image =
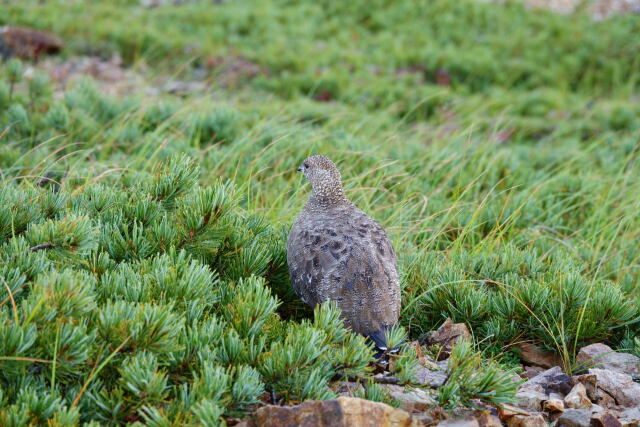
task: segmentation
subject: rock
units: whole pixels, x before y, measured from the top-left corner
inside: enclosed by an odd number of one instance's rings
[[[499,418],[493,415],[487,411],[483,411],[480,415],[476,416],[476,419],[480,427],[502,427],[502,424]]]
[[[433,371],[422,366],[419,366],[414,377],[415,383],[422,386],[439,387],[443,385],[447,379],[447,374],[442,371]]]
[[[520,375],[524,378],[529,379],[533,378],[543,372],[545,369],[541,367],[535,366],[524,366],[524,369],[522,374]]]
[[[640,426],[640,408],[636,407],[637,408],[632,408],[622,411],[619,415],[619,420],[622,426],[636,427]]]
[[[563,412],[565,408],[563,400],[555,398],[551,398],[543,403],[543,409],[548,412]]]
[[[254,421],[255,420],[253,420],[249,418],[246,418],[241,420],[233,427],[257,427]]]
[[[436,402],[426,391],[419,389],[406,390],[404,387],[397,385],[386,385],[385,387],[389,392],[390,396],[400,402],[400,408],[410,413],[419,412],[423,412],[437,405]]]
[[[450,355],[453,345],[461,339],[465,339],[471,341],[472,337],[465,323],[458,323],[454,324],[451,318],[447,318],[445,322],[435,331],[430,332],[427,339],[427,343],[431,345],[439,345],[443,348],[437,360],[442,360],[446,358]]]
[[[559,427],[590,427],[591,411],[584,409],[568,409],[558,418],[556,426]]]
[[[564,399],[566,407],[574,409],[590,409],[592,405],[591,401],[587,396],[586,387],[581,383],[577,383],[570,392]]]
[[[542,386],[543,392],[548,394],[554,392],[565,394],[569,393],[572,388],[571,380],[568,376],[564,374],[560,368],[556,366],[543,372],[535,377],[524,383],[519,389],[520,390],[535,388],[536,385]]]
[[[554,353],[544,351],[534,344],[528,343],[520,343],[515,346],[520,352],[523,361],[530,365],[538,366],[547,369],[549,369],[553,367],[562,365],[562,360]]]
[[[61,39],[52,33],[37,30],[29,27],[9,26],[4,26],[0,28],[0,55],[4,58],[14,56],[26,59],[38,60],[39,56],[44,53],[47,54],[56,53],[62,49],[63,43]]]
[[[614,371],[598,369],[589,369],[589,374],[595,375],[597,380],[597,387],[612,396],[618,405],[630,408],[640,406],[640,384],[635,383],[630,375],[622,374]]]
[[[505,422],[509,420],[512,417],[516,415],[529,415],[529,413],[515,406],[507,404],[503,404],[502,406],[498,408],[498,415],[500,419]]]
[[[591,401],[597,401],[597,380],[595,375],[586,374],[584,375],[575,376],[571,377],[571,384],[574,386],[580,383],[584,385],[586,390],[587,395]]]
[[[538,384],[534,384],[522,389],[517,392],[515,397],[518,401],[517,405],[524,409],[536,411],[540,411],[542,408],[542,402],[548,399],[548,395],[544,391],[542,386]]]
[[[270,405],[259,408],[256,412],[256,427],[308,426],[319,427],[379,426],[384,427],[419,427],[418,421],[405,411],[382,403],[368,401],[363,399],[346,397],[340,397],[336,400],[316,401],[307,401],[295,406],[276,406]]]
[[[356,382],[348,381],[341,381],[332,385],[332,389],[340,396],[344,396],[349,397],[353,396],[357,391],[362,390],[362,385]]]
[[[542,415],[538,414],[533,415],[516,415],[510,418],[507,422],[507,427],[547,427],[547,424]]]
[[[455,418],[442,421],[438,425],[438,427],[480,427],[478,422],[475,418],[469,417],[471,418]]]
[[[610,408],[616,406],[616,402],[614,398],[609,394],[601,389],[597,389],[596,393],[596,397],[595,402],[596,400],[597,404],[605,408]]]
[[[616,352],[607,345],[601,343],[597,343],[581,348],[576,358],[576,363],[585,368],[599,368],[613,371],[624,374],[630,375],[635,378],[640,378],[640,358],[634,355],[626,353],[620,353]]]
[[[603,411],[605,412],[600,412],[592,415],[591,422],[591,427],[621,427],[622,425],[618,419],[608,411]]]

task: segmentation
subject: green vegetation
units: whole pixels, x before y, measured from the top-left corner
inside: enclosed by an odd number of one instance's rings
[[[369,378],[372,352],[362,339],[346,331],[330,304],[311,313],[290,289],[285,258],[286,231],[310,191],[294,170],[311,153],[325,153],[338,163],[350,198],[386,228],[398,252],[403,290],[402,325],[413,340],[450,318],[468,324],[481,349],[512,365],[514,343],[527,340],[560,353],[569,371],[578,347],[596,340],[640,352],[639,175],[640,107],[637,100],[640,77],[640,18],[631,15],[593,24],[586,16],[563,17],[513,4],[498,6],[471,1],[387,2],[304,2],[197,2],[146,9],[136,1],[78,3],[29,1],[3,3],[0,24],[27,24],[59,33],[68,45],[61,60],[80,54],[119,55],[146,83],[122,98],[106,95],[101,84],[84,78],[59,89],[41,68],[24,73],[31,65],[11,60],[0,68],[0,425],[144,422],[151,425],[219,424],[222,417],[241,415],[272,392],[288,402],[333,396],[328,382],[343,376]],[[454,406],[479,397],[499,404],[513,395],[513,388],[492,364],[484,365],[467,343],[454,350],[453,378],[439,393],[442,404]],[[179,96],[147,90],[167,79],[189,80],[204,74],[208,89]],[[211,57],[245,61],[259,71],[251,75],[239,69],[211,66]],[[409,382],[414,355],[408,349],[395,374]],[[374,384],[362,395],[375,400],[388,399]],[[481,376],[470,375],[482,365]]]

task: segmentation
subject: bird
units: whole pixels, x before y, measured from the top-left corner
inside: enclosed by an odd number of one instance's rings
[[[385,332],[398,323],[401,301],[401,296],[395,251],[383,227],[354,205],[346,196],[342,184],[341,175],[333,161],[322,155],[312,155],[304,160],[298,169],[311,184],[312,190],[310,197],[294,221],[287,240],[287,260],[292,286],[299,298],[312,307],[329,300],[335,301],[341,310],[342,319],[347,327],[373,341],[378,357],[388,351]]]

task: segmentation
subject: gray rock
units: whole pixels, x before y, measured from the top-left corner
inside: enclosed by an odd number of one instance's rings
[[[515,397],[518,401],[517,405],[521,408],[534,411],[538,411],[542,410],[542,403],[547,400],[548,400],[549,396],[545,393],[541,385],[535,384],[536,385],[531,385],[527,388],[521,389],[517,392]]]
[[[293,288],[303,301],[313,307],[327,300],[334,300],[340,308],[345,324],[355,332],[369,337],[379,350],[387,350],[385,331],[397,323],[400,309],[400,289],[394,249],[384,229],[349,200],[343,190],[340,173],[333,162],[325,156],[315,155],[304,160],[299,169],[310,182],[313,190],[309,199],[297,217],[289,234],[287,245],[287,259]]]
[[[417,371],[414,377],[415,383],[423,386],[438,387],[442,386],[445,382],[447,378],[447,374],[442,371],[433,371],[421,366],[417,370]]]
[[[436,426],[440,427],[479,427],[478,421],[474,418],[453,418],[455,419],[450,419],[442,421]]]
[[[631,408],[640,406],[640,384],[635,383],[630,375],[622,374],[611,370],[595,369],[589,369],[589,374],[595,375],[597,380],[597,387],[605,392],[614,398],[617,404],[626,407]]]
[[[635,378],[640,378],[640,358],[632,354],[616,352],[607,345],[601,343],[597,343],[581,348],[576,358],[576,363],[585,368],[599,368],[613,371],[624,374],[630,375]]]
[[[570,378],[562,372],[561,368],[556,366],[541,373],[523,384],[519,389],[522,390],[531,388],[536,385],[542,386],[544,393],[549,393],[553,392],[565,394],[569,393],[572,388],[572,386]]]
[[[591,422],[591,411],[584,409],[568,409],[558,418],[556,426],[559,427],[589,427]]]
[[[400,408],[410,413],[424,412],[430,408],[436,406],[436,401],[425,391],[417,388],[415,389],[407,389],[404,387],[397,385],[385,385],[385,387],[389,392],[390,396],[400,402]]]
[[[619,415],[619,420],[622,426],[634,426],[636,427],[640,425],[640,408],[636,407],[637,408],[632,408],[622,411]]]

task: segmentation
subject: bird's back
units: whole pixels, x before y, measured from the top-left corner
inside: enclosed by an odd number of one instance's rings
[[[400,306],[400,292],[395,253],[383,228],[351,203],[347,203],[324,210],[317,210],[307,205],[297,218],[290,233],[287,248],[289,269],[295,291],[307,304],[314,306],[328,299],[336,301],[341,309],[346,325],[356,332],[371,337],[379,348],[385,348],[384,330],[397,323]]]

